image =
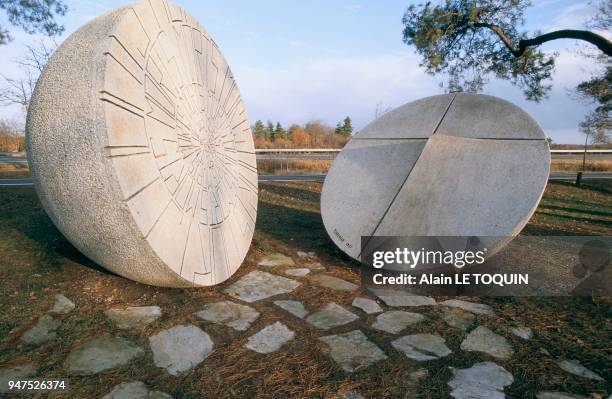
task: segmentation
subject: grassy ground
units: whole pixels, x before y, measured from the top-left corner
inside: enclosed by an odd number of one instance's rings
[[[148,337],[165,328],[184,323],[200,325],[210,334],[215,344],[215,351],[199,366],[179,377],[173,377],[154,366],[150,352],[127,365],[95,376],[72,377],[70,392],[55,397],[99,398],[119,383],[138,379],[177,398],[289,398],[294,397],[329,398],[344,389],[357,388],[368,398],[439,398],[448,396],[449,365],[467,368],[477,361],[490,360],[485,355],[458,351],[444,359],[423,363],[409,361],[390,346],[391,335],[368,328],[374,316],[363,317],[357,322],[321,333],[307,327],[303,321],[289,316],[266,300],[252,305],[263,314],[248,333],[239,333],[225,327],[198,321],[193,315],[204,303],[223,298],[221,291],[238,278],[253,270],[261,257],[272,252],[282,252],[301,262],[294,254],[298,251],[315,251],[331,274],[358,283],[359,275],[357,265],[341,253],[327,237],[319,213],[320,183],[260,184],[259,212],[254,240],[244,264],[230,281],[215,288],[195,289],[163,289],[138,284],[108,273],[85,258],[57,231],[44,212],[31,188],[0,188],[0,366],[32,361],[38,364],[40,377],[59,377],[67,375],[62,365],[68,353],[75,345],[105,333],[123,336],[148,349]],[[507,362],[498,362],[514,375],[515,381],[506,391],[513,398],[531,398],[540,390],[561,390],[585,395],[610,393],[610,386],[569,375],[554,364],[560,358],[576,359],[611,382],[612,311],[608,301],[576,298],[482,298],[482,302],[491,305],[501,317],[478,320],[509,338],[517,353]],[[561,182],[549,184],[540,206],[525,230],[525,234],[580,235],[612,235],[612,188],[609,183],[588,182],[581,189]],[[345,373],[321,351],[319,336],[352,330],[358,328],[387,353],[390,358],[351,376]],[[77,304],[76,310],[63,318],[56,340],[35,350],[22,346],[18,338],[49,308],[55,293],[63,293]],[[116,331],[102,313],[110,306],[160,305],[164,313],[159,321],[140,330]],[[249,335],[276,320],[280,320],[297,333],[295,339],[274,354],[262,355],[241,348]],[[410,332],[434,332],[443,336],[451,348],[457,349],[466,333],[446,326],[437,307],[425,307],[417,310],[429,319],[410,328]],[[348,308],[353,296],[304,284],[291,294],[277,297],[296,298],[314,310],[332,300]],[[518,324],[534,328],[535,337],[527,343],[508,333],[509,328]],[[408,374],[422,367],[429,369],[430,376],[415,383]]]

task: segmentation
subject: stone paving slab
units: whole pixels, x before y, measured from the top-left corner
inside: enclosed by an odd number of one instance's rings
[[[414,334],[402,337],[392,342],[392,345],[397,349],[404,353],[408,358],[419,361],[435,360],[453,353],[446,344],[444,338],[436,334]]]
[[[373,343],[359,330],[354,330],[349,332],[341,334],[320,337],[319,340],[327,344],[329,346],[323,350],[328,354],[347,372],[351,373],[362,369],[387,358],[383,351]]]
[[[294,280],[262,271],[256,270],[244,276],[229,287],[223,292],[233,297],[246,302],[253,302],[277,295],[291,292],[301,284]]]
[[[588,397],[566,393],[554,391],[544,391],[536,394],[536,398],[539,399],[592,399],[592,397]],[[610,397],[607,398],[610,399]]]
[[[316,257],[316,253],[311,251],[307,252],[301,251],[297,251],[297,253],[298,257],[303,258],[312,258]]]
[[[575,360],[563,360],[558,363],[558,365],[561,369],[571,374],[585,378],[594,380],[599,381],[605,380],[598,374],[588,369]]]
[[[411,294],[407,292],[398,290],[380,289],[369,289],[388,306],[397,307],[426,306],[436,305],[436,301],[430,297]]]
[[[308,268],[312,271],[324,271],[326,270],[325,266],[318,262],[312,262],[314,263],[309,263],[305,265]]]
[[[455,300],[448,300],[441,303],[444,306],[460,308],[466,311],[478,314],[491,316],[495,314],[494,310],[489,306],[485,304],[470,302],[459,300],[453,299]]]
[[[511,329],[511,332],[515,335],[524,340],[528,340],[532,338],[533,336],[533,331],[531,328],[523,327],[515,327]]]
[[[260,315],[261,314],[250,306],[238,304],[230,301],[221,301],[207,304],[201,310],[195,313],[197,317],[203,320],[209,321],[225,325],[239,331],[245,331],[257,320]]]
[[[310,269],[308,268],[293,268],[291,269],[287,269],[283,272],[289,276],[298,277],[303,277],[310,273]]]
[[[424,320],[426,317],[420,314],[396,310],[392,311],[388,311],[377,316],[376,320],[372,325],[373,328],[390,333],[395,334],[399,333],[408,326]]]
[[[23,379],[30,378],[35,376],[37,367],[32,363],[24,363],[26,364],[6,366],[0,367],[0,393],[4,393],[8,392],[8,385],[9,381],[13,381]]]
[[[295,332],[291,330],[286,326],[280,322],[276,322],[264,328],[249,338],[247,344],[246,342],[245,347],[259,353],[265,354],[277,351],[283,345],[295,337]]]
[[[314,313],[307,317],[306,322],[320,329],[326,330],[335,327],[347,324],[358,319],[358,316],[350,312],[334,302],[330,303],[324,308]]]
[[[101,399],[172,399],[172,397],[164,392],[150,390],[142,381],[133,381],[119,384],[109,393]]]
[[[61,324],[59,320],[55,320],[51,315],[43,315],[38,320],[36,324],[22,335],[21,339],[26,345],[38,346],[55,339],[57,335],[56,330]]]
[[[461,344],[461,349],[467,351],[474,351],[486,353],[498,359],[507,359],[511,357],[513,353],[513,350],[506,338],[493,332],[485,326],[479,326],[471,332],[468,335]]]
[[[53,307],[48,312],[52,314],[59,315],[67,314],[75,308],[75,304],[62,294],[58,294],[54,296],[55,300]]]
[[[275,253],[265,256],[258,264],[258,266],[272,267],[289,266],[294,266],[295,264],[292,258],[280,253]]]
[[[453,374],[452,378],[448,383],[451,389],[451,396],[456,399],[504,399],[505,395],[503,391],[505,387],[511,385],[514,381],[512,374],[500,366],[492,362],[482,362],[476,364],[469,368],[463,369],[450,368]]]
[[[362,297],[357,297],[352,301],[352,306],[356,307],[368,314],[374,314],[382,312],[383,310],[377,302],[371,299]]]
[[[450,326],[466,331],[470,329],[474,325],[475,321],[475,317],[473,313],[467,312],[460,309],[449,307],[444,307],[442,317],[445,322]]]
[[[179,325],[160,332],[150,337],[149,342],[154,358],[154,362],[157,367],[163,368],[170,374],[175,376],[184,373],[199,364],[212,352],[214,345],[208,334],[203,331],[195,325]]]
[[[133,359],[144,354],[143,349],[123,338],[106,335],[99,337],[80,345],[72,350],[69,354],[65,362],[65,366],[69,374],[84,375],[90,375],[124,365]]]
[[[139,307],[114,308],[104,311],[105,315],[115,324],[117,328],[127,330],[136,328],[140,328],[152,323],[160,317],[161,317],[161,308],[158,306],[143,306]]]
[[[309,313],[301,302],[294,300],[278,300],[273,302],[276,305],[295,316],[302,319]]]
[[[330,275],[320,274],[321,275],[316,275],[310,278],[310,280],[312,283],[321,287],[327,288],[335,290],[351,292],[359,288],[359,286],[347,281]]]

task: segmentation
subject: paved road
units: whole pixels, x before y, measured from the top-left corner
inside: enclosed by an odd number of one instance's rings
[[[319,174],[315,175],[259,175],[259,181],[291,182],[323,181],[326,175]],[[33,184],[31,179],[0,179],[0,187],[5,186],[29,186]],[[595,172],[593,173],[585,173],[583,176],[583,180],[608,180],[612,179],[612,172]],[[572,181],[576,179],[576,173],[553,173],[549,178],[550,181],[560,181],[567,180]]]
[[[285,161],[308,160],[312,161],[321,160],[334,160],[337,154],[329,154],[325,155],[315,154],[290,155],[278,154],[257,154],[257,160],[264,161]],[[0,163],[26,163],[25,152],[23,157],[9,156],[11,153],[4,153],[0,152]],[[582,160],[582,154],[551,154],[552,159]],[[612,153],[608,153],[606,154],[587,154],[587,160],[601,160],[612,159]]]

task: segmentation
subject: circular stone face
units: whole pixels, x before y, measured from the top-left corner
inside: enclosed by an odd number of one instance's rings
[[[47,211],[58,227],[77,248],[103,266],[119,274],[145,283],[168,286],[210,285],[225,281],[240,266],[250,246],[257,212],[257,170],[250,127],[237,85],[225,60],[214,41],[197,21],[178,6],[160,0],[143,2],[121,8],[96,19],[72,35],[55,54],[38,84],[28,120],[28,138],[36,187]],[[50,101],[61,104],[52,110],[45,103]]]
[[[480,237],[491,254],[518,234],[536,209],[548,179],[550,159],[549,148],[542,130],[529,115],[509,102],[490,96],[460,93],[428,97],[402,106],[373,121],[356,135],[336,158],[325,180],[321,200],[321,214],[327,232],[336,245],[358,261],[361,254],[361,237],[384,236],[419,237],[427,236],[446,237]]]

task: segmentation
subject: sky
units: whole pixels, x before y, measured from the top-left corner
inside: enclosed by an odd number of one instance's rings
[[[357,131],[375,118],[377,109],[389,109],[423,97],[443,93],[444,76],[430,76],[425,73],[414,50],[403,43],[401,18],[410,0],[361,1],[351,0],[313,0],[309,1],[285,0],[234,0],[216,1],[174,0],[199,20],[219,45],[237,81],[251,121],[264,120],[280,121],[283,125],[318,120],[333,126],[347,115],[353,120],[353,125]],[[579,55],[576,42],[565,40],[544,45],[543,50],[559,52],[551,96],[539,104],[524,100],[521,90],[503,81],[493,81],[485,88],[484,93],[501,97],[520,106],[533,116],[555,143],[581,143],[584,139],[578,128],[579,123],[592,106],[579,100],[571,89],[597,71],[597,65]],[[545,32],[562,28],[582,28],[593,12],[587,1],[551,0],[535,0],[526,15],[526,29]],[[70,9],[66,15],[57,19],[67,27],[60,41],[89,20],[127,2],[114,0],[64,0]],[[34,43],[41,38],[11,28],[14,41],[0,48],[0,71],[4,76],[16,77],[20,74],[13,61],[23,53],[26,43]],[[0,107],[0,118],[17,119],[22,118],[20,107]],[[6,26],[4,15],[0,15],[0,24]]]

